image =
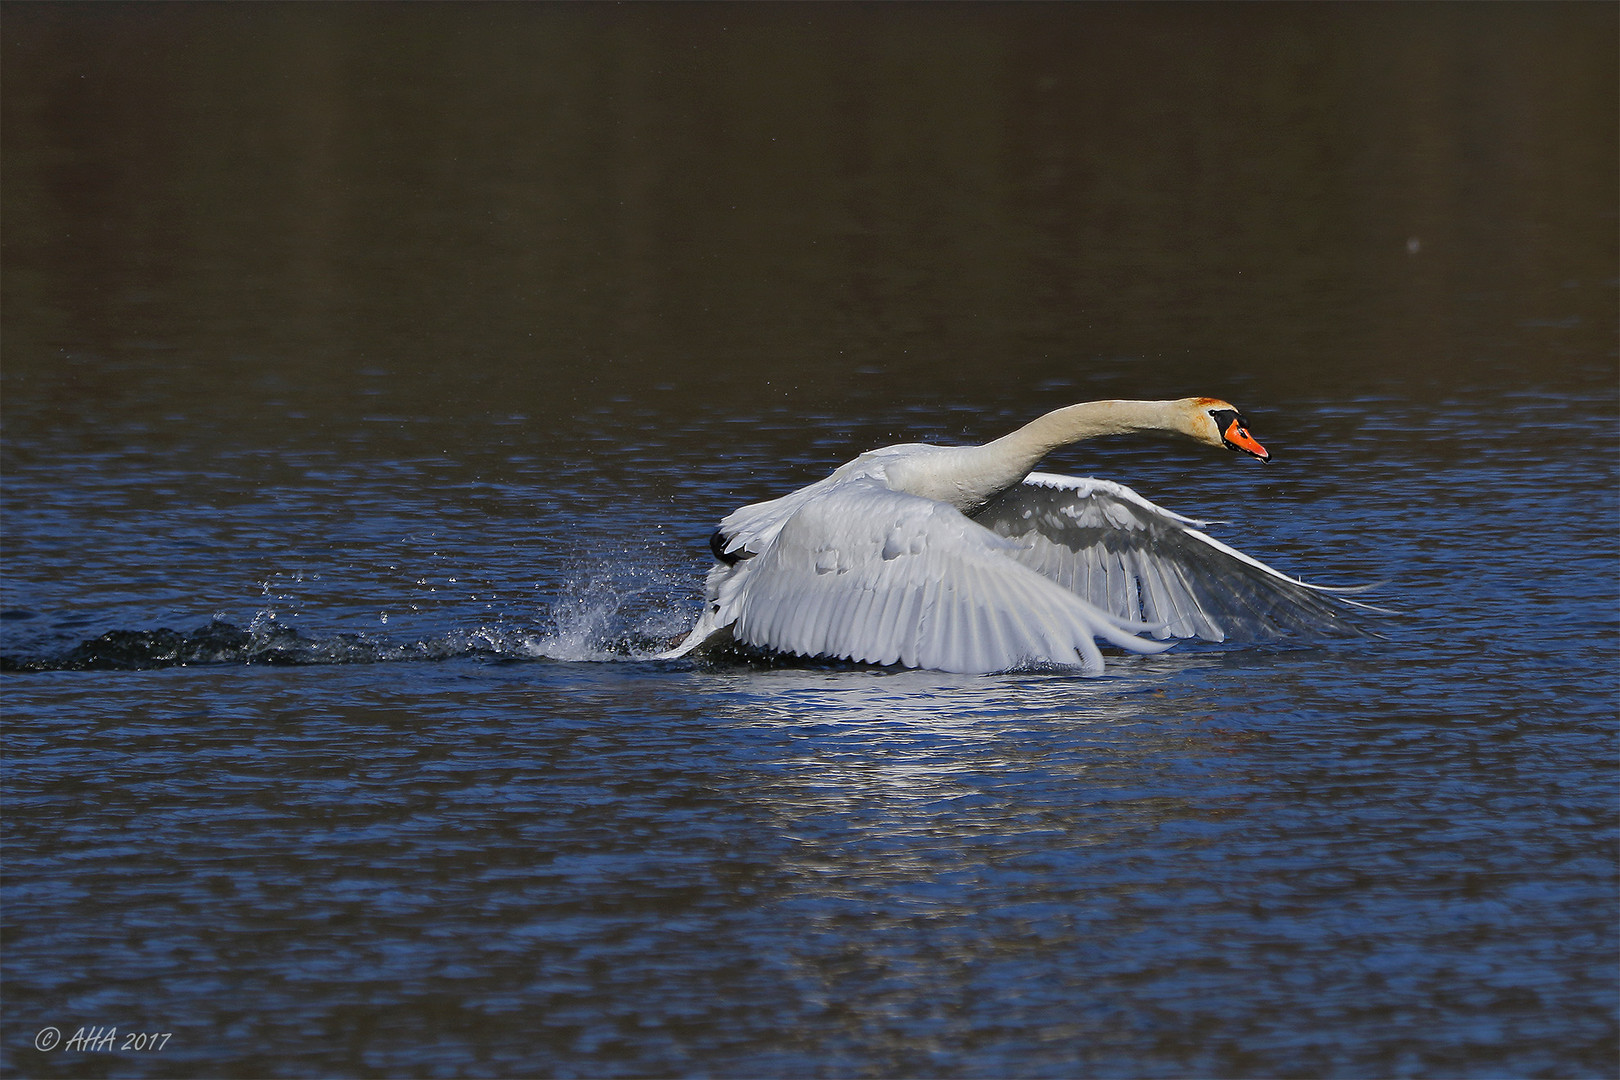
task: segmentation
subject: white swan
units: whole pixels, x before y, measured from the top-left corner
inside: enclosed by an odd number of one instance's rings
[[[1338,592],[1288,577],[1199,531],[1204,523],[1164,510],[1120,484],[1030,472],[1054,448],[1099,435],[1142,432],[1173,434],[1269,460],[1236,408],[1217,398],[1190,398],[1171,401],[1096,401],[1058,409],[985,446],[896,445],[864,453],[821,480],[781,498],[745,506],[726,516],[710,541],[718,561],[708,575],[705,607],[690,635],[660,658],[678,658],[706,644],[730,641],[782,653],[983,674],[1033,664],[1073,665],[1092,675],[1104,669],[1095,637],[1140,654],[1162,651],[1174,643],[1141,637],[1266,637],[1297,630],[1350,629]]]

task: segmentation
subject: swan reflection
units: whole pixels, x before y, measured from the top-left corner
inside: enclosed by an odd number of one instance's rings
[[[1063,828],[1085,843],[1087,830],[1115,831],[1140,767],[1170,750],[1184,754],[1188,738],[1219,738],[1214,732],[1189,736],[1186,719],[1210,716],[1214,704],[1188,685],[1190,675],[1221,662],[1216,654],[1186,654],[1119,666],[1127,675],[1100,681],[1059,674],[968,676],[925,670],[849,670],[782,669],[707,675],[713,711],[729,725],[768,732],[777,737],[764,802],[778,826],[791,833],[794,820],[832,814],[850,815],[843,836],[962,836],[985,831]],[[1073,811],[1088,804],[1111,805],[1106,824]],[[1175,815],[1176,808],[1160,796],[1151,808],[1153,816]],[[1162,690],[1172,681],[1180,685],[1171,705]]]

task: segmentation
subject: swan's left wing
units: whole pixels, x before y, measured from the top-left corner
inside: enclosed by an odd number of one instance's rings
[[[1337,595],[1342,592],[1293,579],[1207,535],[1199,527],[1205,523],[1163,509],[1124,486],[1106,481],[1033,473],[973,515],[975,521],[1019,544],[1010,556],[1118,618],[1157,624],[1156,637],[1197,637],[1218,642],[1231,638],[1272,638],[1289,633],[1362,632],[1347,618],[1349,606],[1366,607]]]

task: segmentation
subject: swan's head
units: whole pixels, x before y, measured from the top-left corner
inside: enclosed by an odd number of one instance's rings
[[[1223,400],[1211,398],[1187,399],[1188,433],[1200,442],[1253,456],[1264,462],[1270,461],[1271,454],[1249,433],[1246,421],[1235,407]]]

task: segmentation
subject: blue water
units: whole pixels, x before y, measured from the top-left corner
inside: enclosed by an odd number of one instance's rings
[[[7,620],[7,635],[48,620],[57,636],[162,624],[214,606],[183,595],[220,577],[269,583],[212,616],[302,628],[290,656],[141,671],[67,671],[7,676],[7,992],[12,1061],[30,1071],[111,1067],[124,1072],[848,1075],[1599,1074],[1615,1040],[1613,458],[1579,451],[1613,419],[1580,402],[1523,394],[1501,439],[1526,448],[1507,470],[1478,452],[1480,407],[1299,409],[1295,421],[1359,430],[1337,456],[1301,449],[1298,484],[1187,450],[1183,474],[1208,479],[1195,513],[1248,485],[1248,544],[1371,582],[1402,614],[1375,620],[1382,638],[1247,649],[1186,644],[1159,658],[1111,653],[1105,678],[649,662],[635,657],[695,607],[703,532],[693,513],[622,504],[591,476],[571,493],[577,527],[534,522],[517,491],[485,496],[475,481],[424,486],[432,461],[371,475],[339,505],[285,483],[190,526],[182,518],[97,529],[82,494],[57,498],[14,471],[7,492],[31,506],[11,537],[42,585],[11,585],[7,603],[54,614]],[[156,530],[206,568],[103,597],[63,584],[85,560],[59,542],[55,560],[28,544],[35,530],[136,562]],[[32,1057],[17,1041],[42,1025],[174,1031],[161,1055]],[[359,504],[439,526],[350,553],[337,526]],[[616,546],[560,571],[527,553],[592,521]],[[250,534],[285,520],[291,506],[327,540],[254,558]],[[1369,494],[1360,457],[1397,442],[1406,449]],[[444,504],[481,507],[479,530],[444,529]],[[216,462],[172,482],[193,489],[222,481]]]

